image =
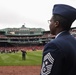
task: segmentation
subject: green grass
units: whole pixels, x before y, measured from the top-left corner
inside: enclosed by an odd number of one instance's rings
[[[1,54],[0,52],[0,66],[19,66],[26,65],[24,66],[29,65],[41,65],[42,57],[42,51],[28,51],[26,56],[26,60],[22,60],[22,56],[21,52],[13,53],[5,53]]]

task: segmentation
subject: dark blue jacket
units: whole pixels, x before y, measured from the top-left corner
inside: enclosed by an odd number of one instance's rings
[[[52,41],[51,41],[47,44],[46,44],[43,52],[42,65],[41,74],[39,75],[76,75],[76,40],[72,35],[71,36],[69,32],[65,31],[66,32],[61,33],[57,38]]]

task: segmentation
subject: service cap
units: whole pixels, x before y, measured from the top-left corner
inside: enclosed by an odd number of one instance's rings
[[[68,20],[72,22],[76,19],[76,8],[73,7],[69,5],[63,4],[55,4],[53,8],[53,14],[57,14],[62,16]]]

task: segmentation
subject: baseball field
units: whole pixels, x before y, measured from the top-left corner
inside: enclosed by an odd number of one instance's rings
[[[36,51],[27,51],[26,58],[26,60],[22,60],[22,55],[20,51],[15,53],[3,53],[1,54],[0,52],[0,75],[39,75],[40,73],[41,64],[42,56],[42,51],[40,50]]]

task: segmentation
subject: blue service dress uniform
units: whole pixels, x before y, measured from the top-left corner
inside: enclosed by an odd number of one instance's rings
[[[41,74],[39,75],[76,75],[76,39],[71,35],[70,34],[68,31],[64,31],[66,32],[61,33],[57,38],[45,45],[45,47],[43,53],[42,63]]]

